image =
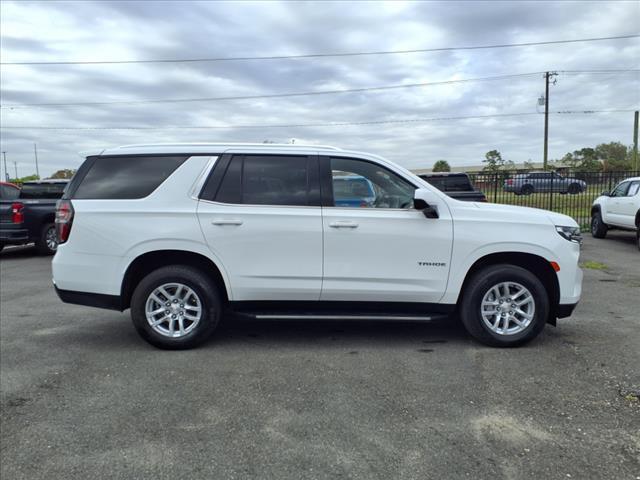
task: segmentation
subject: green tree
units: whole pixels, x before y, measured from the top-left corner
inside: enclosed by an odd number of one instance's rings
[[[8,183],[12,183],[20,185],[25,182],[37,180],[39,180],[39,176],[35,174],[33,174],[28,176],[17,178],[10,178]]]
[[[598,157],[596,149],[588,147],[575,151],[572,153],[567,153],[562,159],[562,163],[574,170],[587,171],[595,172],[596,171],[601,171],[603,166]]]
[[[596,145],[595,152],[597,157],[603,164],[605,171],[618,171],[631,170],[632,166],[627,147],[619,142],[611,142],[609,143]]]
[[[446,160],[439,160],[434,163],[434,165],[432,171],[435,172],[450,172],[451,168],[449,164]]]
[[[483,171],[494,173],[504,170],[513,169],[514,165],[512,161],[503,159],[501,153],[496,150],[491,150],[485,154],[485,160],[482,161],[487,165],[483,167]]]
[[[77,170],[71,169],[63,169],[57,171],[52,174],[49,178],[54,179],[68,179],[72,178],[76,171]]]

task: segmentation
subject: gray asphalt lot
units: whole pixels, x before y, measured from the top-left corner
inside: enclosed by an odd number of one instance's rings
[[[449,478],[640,479],[640,322],[640,256],[631,233],[612,232],[605,241],[586,237],[582,260],[606,263],[606,270],[585,269],[584,298],[571,318],[560,321],[558,328],[549,327],[529,346],[508,350],[491,349],[472,342],[456,323],[227,322],[207,345],[191,352],[158,351],[138,338],[127,314],[62,304],[50,284],[50,258],[36,256],[31,248],[7,248],[0,255],[0,477],[4,479],[168,478],[211,479],[273,478],[436,479]]]

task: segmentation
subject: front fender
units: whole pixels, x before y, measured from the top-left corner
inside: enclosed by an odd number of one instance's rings
[[[487,256],[493,254],[515,253],[535,255],[549,261],[558,261],[557,256],[552,249],[544,247],[540,245],[529,242],[508,241],[506,242],[497,242],[483,245],[465,252],[454,249],[451,265],[451,272],[446,292],[441,301],[443,303],[456,303],[458,299],[467,274],[475,263]],[[564,241],[558,236],[560,240]]]

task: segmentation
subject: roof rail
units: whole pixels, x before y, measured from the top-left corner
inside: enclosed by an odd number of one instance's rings
[[[197,146],[201,146],[205,147],[209,146],[224,147],[249,147],[272,148],[296,148],[307,149],[330,150],[341,150],[339,147],[324,145],[292,144],[262,143],[157,143],[155,144],[136,144],[126,145],[117,147],[123,149],[129,148],[152,147],[176,147]]]

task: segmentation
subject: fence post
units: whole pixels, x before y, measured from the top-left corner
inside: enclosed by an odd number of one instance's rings
[[[494,203],[497,203],[497,198],[498,180],[498,174],[496,171],[494,181]]]

